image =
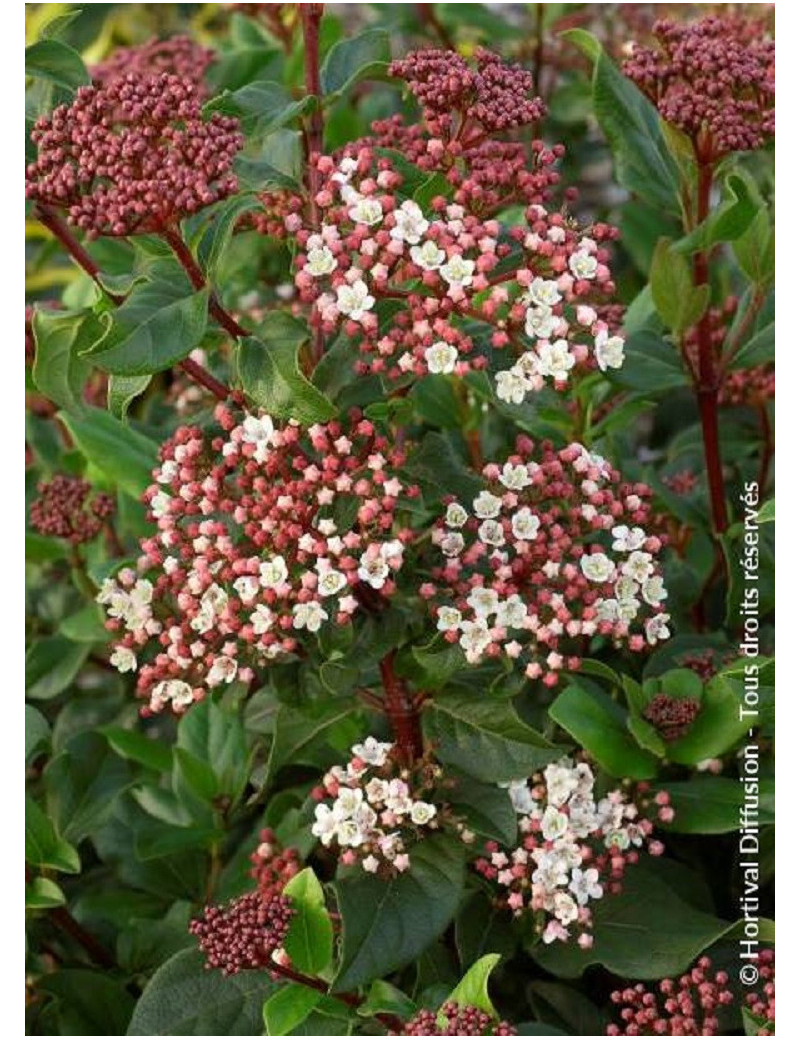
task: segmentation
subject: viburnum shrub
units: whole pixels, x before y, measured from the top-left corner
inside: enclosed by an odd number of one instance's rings
[[[771,139],[774,133],[774,48],[766,17],[751,4],[723,16],[672,4],[654,24],[649,5],[527,5],[407,5],[118,5],[51,19],[53,5],[28,5],[26,221],[26,780],[27,1035],[730,1035],[774,1032],[774,960],[770,915],[774,711],[772,474],[774,393]]]

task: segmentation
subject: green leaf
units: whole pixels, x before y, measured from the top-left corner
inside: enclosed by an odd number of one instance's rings
[[[49,878],[37,877],[25,885],[25,908],[32,910],[47,909],[63,905],[67,902],[61,887]]]
[[[418,844],[411,852],[411,867],[409,871],[387,880],[367,874],[358,867],[344,874],[335,886],[342,923],[341,961],[333,991],[343,992],[372,981],[412,962],[442,933],[454,915],[461,896],[464,869],[462,849],[449,838],[437,835]]]
[[[763,288],[770,284],[774,278],[775,270],[775,235],[772,218],[767,207],[763,206],[743,235],[733,243],[733,251],[742,270],[751,282]]]
[[[709,285],[694,286],[689,260],[676,252],[668,238],[661,238],[654,250],[650,272],[650,284],[653,301],[660,316],[668,327],[679,337],[698,321],[707,308],[710,297]]]
[[[771,362],[775,360],[775,322],[770,322],[755,332],[753,336],[741,346],[732,359],[732,369],[744,369]]]
[[[469,828],[483,838],[498,841],[506,845],[512,844],[517,836],[517,817],[512,804],[508,790],[495,783],[485,783],[452,770],[448,772],[448,779],[456,781],[448,794],[448,800],[454,812],[465,819]]]
[[[759,211],[760,200],[756,197],[750,183],[738,174],[732,173],[725,180],[723,200],[695,230],[673,245],[673,251],[682,254],[704,251],[719,243],[739,239],[747,230]]]
[[[34,383],[41,393],[60,407],[68,411],[80,412],[85,408],[83,390],[91,371],[91,364],[80,357],[80,351],[102,333],[104,326],[103,321],[92,313],[61,312],[37,309],[34,314],[32,323],[36,346],[36,352],[33,370]]]
[[[632,334],[627,340],[625,346],[625,364],[618,370],[608,373],[614,383],[638,391],[654,394],[659,394],[673,389],[689,387],[689,378],[682,364],[677,348],[652,331],[642,330]]]
[[[49,700],[61,693],[72,684],[89,653],[90,645],[86,643],[75,643],[61,634],[41,639],[32,644],[26,655],[25,668],[26,696],[36,700]]]
[[[80,450],[107,478],[132,497],[139,498],[152,482],[152,472],[158,463],[158,446],[154,441],[126,426],[113,416],[101,409],[88,408],[85,414],[80,416],[61,414],[62,419]]]
[[[517,945],[514,933],[510,927],[507,911],[493,904],[484,892],[475,892],[460,907],[455,926],[455,939],[461,965],[464,969],[471,965],[486,953],[499,953],[506,958],[512,956]]]
[[[80,859],[76,849],[58,835],[52,823],[32,798],[26,794],[25,823],[25,861],[33,867],[51,868],[66,873],[79,873],[81,866]]]
[[[546,970],[560,977],[577,978],[592,964],[601,964],[616,975],[643,980],[675,976],[684,971],[699,954],[736,927],[688,905],[653,871],[635,865],[626,871],[621,894],[607,894],[593,906],[594,944],[589,950],[583,950],[575,943],[539,944],[533,952],[536,961]]]
[[[234,91],[227,91],[206,103],[204,107],[204,115],[216,112],[239,118],[241,132],[249,139],[265,136],[313,111],[317,100],[309,95],[296,102],[284,86],[276,82],[260,80],[245,85]]]
[[[111,751],[106,740],[98,733],[87,731],[74,736],[62,751],[50,761],[44,773],[48,812],[64,838],[76,844],[100,827],[112,813],[116,799],[129,785],[132,779],[128,765]]]
[[[246,743],[243,725],[239,716],[215,703],[211,697],[207,697],[182,717],[178,727],[177,749],[185,750],[197,761],[208,768],[216,781],[216,794],[237,795],[245,781],[248,766]]]
[[[128,1025],[135,1001],[127,989],[124,981],[100,972],[82,969],[61,968],[57,971],[43,975],[37,986],[56,1005],[60,1035],[124,1035]]]
[[[620,72],[595,38],[580,30],[565,34],[594,64],[592,87],[595,116],[609,143],[615,162],[617,181],[650,204],[669,213],[679,214],[679,170],[665,139],[657,111],[632,82]]]
[[[313,975],[320,975],[329,965],[333,957],[333,926],[326,908],[323,890],[311,867],[307,867],[292,878],[282,892],[291,899],[294,913],[284,946],[294,966],[301,971]]]
[[[134,399],[143,393],[151,382],[151,375],[135,376],[126,376],[111,374],[108,380],[108,394],[107,399],[109,412],[117,419],[124,421],[130,406]]]
[[[412,646],[411,650],[414,660],[422,672],[420,684],[424,689],[437,689],[445,685],[451,677],[466,667],[464,654],[460,647],[437,638],[430,646],[420,648]]]
[[[379,978],[372,983],[364,1000],[357,1010],[359,1016],[369,1018],[381,1013],[393,1014],[404,1020],[412,1018],[418,1010],[416,1003],[404,993],[396,987]]]
[[[298,350],[308,338],[307,326],[280,310],[268,313],[262,325],[262,338],[249,337],[241,341],[238,348],[238,373],[244,390],[253,403],[275,417],[296,419],[307,424],[328,421],[336,415],[336,407],[301,373],[298,362]]]
[[[626,728],[626,716],[624,710],[605,694],[573,684],[564,689],[549,709],[550,717],[572,736],[581,747],[585,748],[605,771],[616,777],[629,777],[633,779],[645,779],[655,776],[658,770],[658,759],[638,746]]]
[[[381,77],[385,73],[387,65],[391,57],[388,33],[382,29],[369,29],[353,37],[338,41],[329,51],[323,64],[320,75],[322,91],[326,96],[339,95],[364,79]]]
[[[203,233],[197,249],[198,257],[210,279],[215,282],[218,267],[228,248],[238,221],[246,213],[256,209],[263,209],[263,204],[254,193],[243,193],[228,199],[208,211],[209,225]]]
[[[488,993],[488,982],[489,976],[501,958],[498,953],[492,953],[483,956],[469,969],[448,997],[446,1002],[451,1002],[461,1007],[469,1006],[476,1007],[488,1014],[493,1018],[498,1017]]]
[[[114,317],[104,333],[84,354],[106,372],[123,376],[144,376],[169,368],[186,357],[200,344],[206,331],[209,290],[193,291],[185,278],[165,279],[137,283],[124,303],[114,313]]]
[[[53,39],[45,39],[35,43],[25,49],[25,76],[43,79],[72,90],[91,83],[89,75],[79,54],[71,47],[60,41]]]
[[[262,1005],[275,989],[266,972],[251,971],[228,977],[206,970],[203,955],[197,950],[185,950],[176,954],[157,970],[150,980],[136,1006],[128,1030],[128,1035],[201,1036],[259,1036],[263,1027]]]
[[[26,765],[30,763],[34,757],[38,756],[49,744],[50,738],[50,725],[40,711],[31,705],[25,704],[25,755]]]
[[[740,710],[743,706],[742,692],[743,680],[718,674],[705,686],[701,710],[686,735],[668,744],[668,756],[671,761],[687,765],[694,765],[706,759],[720,756],[735,746],[753,723],[745,717],[740,717]]]
[[[334,737],[340,726],[354,715],[357,705],[350,699],[326,700],[306,705],[281,705],[275,718],[273,742],[271,746],[267,772],[268,778],[272,779],[281,767],[288,764],[316,764],[316,753],[320,746],[324,747],[329,738]]]
[[[773,498],[766,501],[759,510],[756,520],[757,524],[771,523],[775,523],[775,499]]]
[[[263,1007],[263,1018],[267,1036],[284,1036],[291,1035],[297,1026],[301,1025],[321,1001],[325,994],[301,984],[291,983],[280,989],[267,999]]]
[[[577,47],[583,54],[586,58],[594,64],[603,52],[602,46],[597,38],[588,31],[581,29],[572,29],[559,33],[559,36]]]
[[[477,779],[495,782],[504,782],[527,777],[562,753],[541,735],[523,722],[508,701],[501,701],[486,695],[480,698],[471,694],[450,694],[430,700],[422,718],[427,739],[437,747],[437,755],[443,762],[456,766]]]
[[[162,741],[139,732],[114,725],[102,727],[101,731],[115,752],[122,757],[136,762],[159,773],[168,772],[172,765],[172,748]]]
[[[699,777],[682,782],[668,783],[659,783],[659,788],[668,791],[675,814],[674,822],[661,825],[664,829],[681,833],[718,834],[738,831],[740,824],[740,813],[744,800],[743,784],[739,781],[724,777]],[[763,827],[774,822],[774,801],[771,783],[763,778],[760,783],[759,822]]]
[[[59,632],[75,643],[88,643],[107,642],[108,634],[104,626],[104,615],[98,604],[91,602],[77,612],[66,617],[59,626]]]

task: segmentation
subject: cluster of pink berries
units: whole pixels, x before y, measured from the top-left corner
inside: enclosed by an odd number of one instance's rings
[[[312,832],[324,846],[338,848],[340,861],[348,867],[359,863],[365,872],[392,876],[407,871],[411,864],[408,851],[426,835],[446,828],[457,831],[465,843],[473,842],[474,837],[445,805],[433,803],[442,778],[442,770],[437,764],[424,758],[414,763],[413,769],[402,766],[393,754],[394,744],[381,742],[371,736],[352,747],[352,757],[345,767],[335,766],[325,774],[320,787],[314,789],[312,796],[317,802]]]
[[[680,23],[660,19],[653,28],[658,47],[635,46],[631,58],[623,64],[623,70],[652,100],[664,120],[680,129],[692,139],[699,161],[714,164],[730,152],[760,149],[775,132],[774,93],[774,41],[765,35],[753,35],[753,24],[741,18],[710,16],[691,23]]]
[[[130,76],[139,79],[167,73],[195,83],[200,97],[207,96],[203,81],[206,70],[214,59],[216,52],[199,44],[186,35],[178,35],[167,39],[154,38],[138,46],[117,48],[103,61],[92,68],[91,75],[95,84],[102,85]]]
[[[460,644],[470,664],[503,654],[526,662],[526,676],[555,686],[563,669],[578,669],[588,640],[599,634],[638,652],[669,637],[668,616],[661,609],[666,594],[658,558],[665,537],[646,532],[652,520],[651,491],[646,485],[625,483],[607,461],[576,443],[560,450],[544,441],[535,453],[533,441],[521,436],[515,453],[503,465],[489,464],[483,469],[487,485],[467,508],[452,498],[433,531],[433,542],[444,562],[435,564],[419,592],[432,603],[440,632],[448,642]]]
[[[759,989],[755,991],[747,993],[745,997],[745,1006],[756,1021],[759,1026],[758,1035],[775,1035],[775,954],[773,949],[765,948],[759,951],[758,959]]]
[[[720,1035],[717,1015],[720,1009],[732,1003],[734,998],[730,989],[728,975],[722,971],[713,971],[711,960],[705,955],[685,974],[678,979],[663,979],[655,992],[648,989],[641,983],[611,993],[611,1001],[617,1006],[621,1025],[610,1024],[605,1032],[611,1036],[707,1036]]]
[[[65,210],[69,221],[92,236],[124,236],[158,231],[235,192],[238,184],[231,165],[243,142],[236,119],[215,112],[207,120],[201,113],[202,96],[192,79],[166,73],[145,77],[123,76],[100,86],[81,87],[71,105],[62,105],[37,121],[31,136],[38,149],[37,159],[26,168],[26,198]]]
[[[439,196],[425,208],[402,193],[403,178],[389,159],[364,146],[336,162],[326,155],[316,160],[322,183],[315,200],[322,223],[319,230],[310,230],[297,210],[285,216],[285,227],[299,242],[295,280],[300,300],[312,306],[311,322],[329,337],[341,331],[355,339],[363,356],[359,371],[384,374],[393,380],[429,374],[464,374],[472,369],[499,367],[498,357],[509,353],[511,365],[495,377],[499,399],[520,404],[527,394],[550,384],[561,390],[579,372],[620,368],[624,359],[624,340],[602,315],[615,288],[610,272],[608,243],[616,231],[603,223],[582,229],[562,213],[550,213],[538,204],[526,208],[524,222],[504,228],[498,220],[481,218]],[[391,324],[383,326],[378,309],[385,300],[393,306]]]
[[[402,1033],[393,1033],[389,1035],[460,1037],[458,1036],[507,1036],[518,1035],[516,1030],[510,1023],[494,1019],[484,1011],[474,1006],[448,1001],[438,1011],[422,1010],[406,1023]]]
[[[208,906],[204,909],[203,916],[191,922],[189,929],[206,957],[206,969],[218,969],[226,976],[234,975],[244,970],[268,969],[280,952],[294,913],[290,898],[274,894],[265,899],[256,891],[236,898],[223,907]]]
[[[157,534],[142,541],[137,571],[126,569],[104,583],[97,600],[108,608],[107,628],[119,636],[111,662],[122,671],[138,671],[137,691],[154,713],[168,706],[180,713],[210,689],[239,680],[248,683],[262,665],[296,651],[300,639],[316,635],[324,624],[346,625],[361,604],[374,609],[396,590],[395,578],[412,531],[396,525],[396,514],[418,490],[397,478],[405,455],[356,412],[347,421],[313,425],[306,430],[293,420],[279,427],[267,416],[242,413],[220,403],[215,410],[217,428],[181,427],[161,448],[161,463],[145,496]]]
[[[113,497],[101,492],[92,493],[91,484],[79,478],[60,474],[47,481],[40,482],[38,486],[38,496],[32,503],[30,509],[30,520],[33,527],[42,535],[64,539],[77,546],[96,537],[117,509]]]
[[[500,902],[518,916],[529,910],[534,916],[535,929],[545,943],[570,940],[575,928],[579,945],[587,949],[593,944],[591,902],[619,892],[626,868],[638,860],[641,848],[653,855],[661,855],[664,846],[651,838],[654,824],[639,811],[651,806],[648,784],[638,784],[634,801],[620,789],[595,800],[595,776],[588,764],[564,758],[527,780],[513,782],[509,787],[512,803],[518,815],[520,844],[512,850],[504,850],[495,842],[487,842],[485,855],[474,864],[479,873],[500,887]],[[666,791],[652,797],[659,821],[668,822],[675,816]]]

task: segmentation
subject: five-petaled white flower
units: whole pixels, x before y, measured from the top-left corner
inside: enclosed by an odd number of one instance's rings
[[[315,601],[295,604],[293,608],[293,626],[296,630],[305,629],[313,633],[319,630],[323,621],[329,616],[319,603]]]
[[[502,499],[494,495],[487,490],[483,490],[479,494],[473,501],[473,506],[476,516],[483,519],[490,518],[494,518],[498,516],[502,505]]]
[[[582,249],[574,253],[569,260],[569,267],[575,278],[582,280],[590,280],[595,279],[598,265],[597,259],[588,250]]]
[[[438,607],[437,614],[437,631],[457,631],[462,621],[462,613],[456,608],[447,605]]]
[[[645,623],[645,633],[647,641],[649,645],[656,645],[659,640],[665,640],[669,638],[670,634],[668,623],[670,619],[670,615],[665,613],[661,613],[649,619]]]
[[[585,577],[590,581],[600,583],[608,581],[615,574],[615,565],[602,551],[601,553],[585,554],[581,557],[580,564],[581,569]]]
[[[537,366],[539,373],[543,376],[549,376],[558,382],[565,382],[568,378],[568,374],[575,364],[575,356],[570,352],[568,342],[564,338],[551,342],[543,343],[539,348],[537,354]]]
[[[260,577],[260,583],[262,587],[274,589],[278,588],[284,584],[288,577],[288,569],[285,561],[282,556],[276,556],[269,560],[262,562],[259,567]]]
[[[417,245],[412,247],[410,251],[411,259],[416,265],[424,270],[435,270],[439,269],[446,259],[446,252],[438,247],[435,242],[428,240],[421,246]]]
[[[330,274],[336,269],[337,263],[333,253],[328,246],[319,246],[309,250],[307,256],[307,262],[304,269],[312,276],[316,278]]]
[[[510,462],[506,462],[503,467],[498,479],[508,490],[521,490],[531,485],[533,481],[528,471],[528,467],[523,464],[515,464]]]
[[[510,369],[497,373],[495,377],[497,398],[505,403],[520,404],[524,401],[526,395],[531,388],[531,384],[529,380],[519,367],[515,365]]]
[[[383,218],[383,210],[380,202],[376,199],[368,197],[359,197],[354,203],[348,211],[350,218],[356,223],[372,226],[380,222]]]
[[[449,528],[459,528],[464,526],[468,519],[468,513],[458,502],[452,502],[448,505],[445,517],[445,522]]]
[[[526,298],[535,306],[542,306],[551,308],[561,300],[561,294],[555,281],[547,280],[536,276],[527,291]]]
[[[342,285],[337,288],[337,295],[336,304],[338,311],[355,321],[359,321],[374,306],[375,298],[370,294],[366,283],[359,278],[352,285],[348,284]]]
[[[325,597],[334,595],[341,591],[347,584],[347,578],[342,572],[332,569],[319,574],[318,586],[320,594]]]
[[[457,254],[450,258],[447,262],[439,268],[440,275],[452,286],[458,286],[467,287],[472,284],[475,262],[467,259]]]
[[[607,330],[603,329],[595,336],[595,357],[601,371],[605,371],[610,368],[615,369],[621,368],[624,362],[624,350],[625,340],[619,336],[609,336]]]
[[[552,310],[549,306],[541,304],[534,307],[529,307],[526,312],[525,332],[530,338],[541,339],[549,339],[559,326],[562,319],[553,314]]]
[[[391,237],[406,242],[411,245],[416,245],[429,226],[429,222],[424,216],[418,204],[412,200],[407,200],[394,212],[395,224],[390,233]]]
[[[512,532],[515,538],[522,540],[531,540],[536,538],[540,525],[540,518],[527,507],[522,507],[512,518]]]
[[[455,364],[458,359],[458,351],[454,346],[443,341],[437,341],[425,350],[424,354],[429,372],[433,374],[451,374],[455,368]]]
[[[117,646],[110,658],[110,664],[121,673],[135,671],[137,666],[137,660],[134,652],[130,649],[123,646]]]

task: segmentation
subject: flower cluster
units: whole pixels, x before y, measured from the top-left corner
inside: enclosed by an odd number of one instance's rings
[[[38,497],[32,502],[29,515],[32,526],[42,535],[65,539],[75,546],[96,538],[116,509],[114,498],[104,493],[92,493],[91,484],[79,478],[60,474],[47,481],[40,482],[38,486]]]
[[[652,31],[657,41],[657,47],[634,46],[632,57],[624,63],[623,70],[651,99],[664,119],[684,132],[692,139],[699,161],[713,164],[731,152],[759,149],[774,135],[774,40],[753,33],[753,23],[740,18],[710,16],[691,23],[681,23],[665,20],[657,21]]]
[[[257,848],[250,856],[252,867],[249,874],[256,882],[258,890],[264,900],[272,896],[281,894],[285,886],[302,868],[299,852],[293,848],[283,848],[272,830],[267,828],[261,831]]]
[[[286,226],[299,243],[295,281],[301,301],[312,306],[311,322],[330,337],[342,330],[357,341],[362,357],[360,371],[384,374],[394,380],[429,374],[456,374],[502,364],[497,358],[512,354],[510,366],[495,377],[500,399],[516,403],[548,385],[562,390],[576,373],[621,367],[625,342],[603,315],[614,289],[607,245],[616,232],[604,223],[583,229],[561,213],[550,213],[538,204],[527,207],[523,221],[505,229],[496,219],[483,219],[440,196],[424,207],[402,193],[403,177],[388,159],[365,147],[336,163],[325,155],[316,161],[323,184],[315,197],[322,223],[319,231],[308,230],[299,212],[286,215]],[[382,322],[381,303],[391,305],[391,324]]]
[[[432,802],[442,777],[441,769],[435,763],[422,759],[415,763],[413,770],[401,766],[393,755],[394,745],[369,737],[352,747],[352,757],[345,767],[335,766],[324,775],[321,785],[311,793],[317,801],[312,832],[325,847],[337,847],[342,864],[349,866],[359,863],[365,872],[392,875],[405,872],[410,866],[409,850],[426,835],[447,827],[458,832],[467,844],[475,838],[450,811],[448,806]]]
[[[633,800],[622,790],[613,790],[601,798],[595,799],[595,776],[588,764],[564,758],[529,779],[512,782],[508,789],[518,817],[520,845],[511,851],[502,850],[496,842],[487,842],[487,855],[475,863],[478,872],[501,887],[500,902],[518,916],[528,909],[535,915],[535,927],[545,943],[570,940],[572,926],[578,931],[578,944],[589,948],[593,943],[591,902],[603,898],[607,891],[618,894],[626,867],[638,860],[640,848],[655,856],[664,852],[661,843],[652,839],[653,823],[639,812],[651,806],[648,784],[639,784]],[[659,792],[652,798],[660,821],[670,822],[674,815],[666,792]]]
[[[197,43],[188,36],[179,35],[163,40],[154,38],[138,46],[117,48],[102,62],[94,66],[90,73],[95,84],[104,85],[131,75],[136,79],[167,73],[195,83],[200,97],[206,97],[206,91],[203,83],[205,72],[214,59],[216,52]]]
[[[644,484],[625,484],[607,461],[575,443],[560,451],[544,441],[535,456],[531,440],[520,437],[515,454],[502,465],[490,464],[483,469],[488,486],[466,507],[451,499],[433,531],[433,543],[444,561],[431,568],[431,581],[421,585],[421,594],[432,601],[439,630],[450,643],[458,642],[470,663],[502,654],[527,662],[526,676],[555,686],[562,668],[578,669],[586,640],[599,634],[638,652],[669,637],[669,615],[661,610],[666,593],[658,559],[665,538],[646,532],[652,518],[650,489]]]
[[[758,958],[758,969],[760,984],[760,990],[748,992],[745,996],[745,1004],[749,1012],[756,1020],[760,1027],[757,1035],[774,1035],[775,1029],[775,957],[774,950],[770,948],[764,948],[759,951]]]
[[[337,421],[304,429],[293,420],[280,428],[269,417],[242,413],[220,404],[215,413],[218,426],[206,432],[195,426],[181,427],[161,448],[161,463],[145,496],[157,534],[144,540],[137,570],[125,569],[104,584],[97,598],[108,611],[107,627],[119,636],[111,662],[122,671],[138,671],[137,691],[154,713],[168,706],[179,713],[214,687],[252,679],[257,668],[297,650],[299,638],[317,633],[324,624],[346,625],[361,604],[374,607],[395,591],[395,580],[411,530],[395,527],[395,514],[418,490],[397,477],[405,456],[355,412],[345,424]]]
[[[662,979],[656,992],[647,989],[642,983],[612,992],[611,999],[618,1009],[621,1026],[614,1024],[608,1026],[606,1031],[609,1036],[639,1036],[643,1035],[692,1036],[720,1035],[717,1015],[720,1009],[732,1003],[734,997],[729,987],[728,975],[722,971],[714,972],[709,957],[701,957],[689,972],[677,979]]]
[[[701,702],[693,698],[675,698],[663,693],[659,693],[649,702],[643,712],[644,718],[656,728],[664,739],[669,742],[677,740],[687,734],[701,710]]]
[[[124,76],[100,86],[80,87],[71,105],[62,105],[37,121],[31,136],[38,149],[37,159],[26,168],[26,198],[66,210],[69,221],[92,235],[122,236],[157,231],[235,192],[238,182],[230,169],[243,140],[236,119],[215,112],[206,120],[201,113],[202,96],[193,80],[165,73],[147,77]]]
[[[226,976],[237,974],[243,970],[268,969],[286,937],[294,912],[289,898],[281,895],[273,895],[265,900],[259,892],[252,892],[230,901],[225,907],[206,906],[202,917],[192,921],[189,928],[206,957],[206,969],[219,969]]]
[[[448,1001],[438,1011],[422,1010],[406,1023],[402,1033],[394,1033],[389,1035],[426,1036],[504,1036],[517,1035],[517,1031],[508,1022],[495,1020],[484,1011],[474,1006]]]

